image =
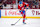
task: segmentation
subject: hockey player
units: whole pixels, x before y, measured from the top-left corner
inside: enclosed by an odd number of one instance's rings
[[[27,10],[29,6],[28,3],[22,2],[23,1],[18,1],[19,5],[18,4],[18,9],[21,11],[18,11],[22,14],[23,18],[23,24],[27,24],[25,22],[26,13],[25,12],[25,7]]]

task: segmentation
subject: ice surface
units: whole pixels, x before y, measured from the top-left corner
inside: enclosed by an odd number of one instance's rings
[[[27,19],[25,22],[28,24],[23,24],[22,21],[23,19],[20,20],[17,24],[12,26],[11,24],[13,24],[18,20],[20,19],[18,18],[0,18],[0,27],[40,27],[40,19]]]

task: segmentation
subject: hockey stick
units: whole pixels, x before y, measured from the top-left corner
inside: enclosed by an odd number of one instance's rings
[[[11,25],[15,25],[16,23],[18,23],[18,22],[21,18],[16,22],[15,23],[15,24],[11,24]]]

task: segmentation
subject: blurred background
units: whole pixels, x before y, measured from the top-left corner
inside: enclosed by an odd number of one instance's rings
[[[22,1],[28,3],[29,5],[29,9],[40,9],[40,0],[0,0],[0,9],[18,9],[18,1]]]

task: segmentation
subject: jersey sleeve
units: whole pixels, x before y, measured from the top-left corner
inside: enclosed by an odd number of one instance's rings
[[[23,3],[23,7],[24,5],[29,6],[29,4],[24,2]]]
[[[26,4],[26,6],[29,6],[29,4]]]
[[[18,5],[18,9],[22,10],[21,9],[21,7]]]
[[[27,3],[25,3],[26,7],[27,10],[29,8],[29,4]]]

